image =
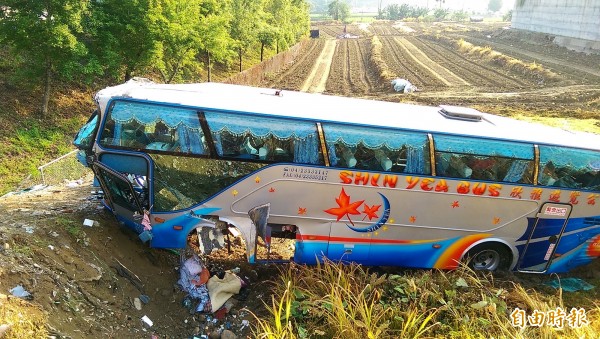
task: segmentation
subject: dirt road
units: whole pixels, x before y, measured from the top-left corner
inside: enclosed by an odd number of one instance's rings
[[[321,53],[315,62],[311,71],[299,91],[315,93],[322,93],[325,89],[325,84],[329,75],[332,61],[336,46],[336,40],[326,40],[325,45]]]

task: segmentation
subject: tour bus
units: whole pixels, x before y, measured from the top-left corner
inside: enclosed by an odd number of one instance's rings
[[[216,83],[186,84],[157,84],[145,79],[136,79],[99,91],[94,98],[98,108],[74,140],[84,163],[92,169],[104,193],[104,202],[120,222],[137,231],[143,241],[156,248],[186,248],[189,237],[197,235],[205,252],[219,246],[224,235],[234,234],[243,237],[249,263],[269,261],[269,250],[276,241],[289,241],[293,244],[291,255],[280,260],[311,264],[327,259],[371,265],[453,269],[463,262],[478,270],[510,270],[541,273],[564,272],[600,257],[600,136],[524,122],[456,106],[425,106]]]

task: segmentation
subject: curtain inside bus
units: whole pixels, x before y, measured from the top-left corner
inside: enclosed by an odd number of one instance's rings
[[[323,162],[319,149],[316,125],[310,122],[257,116],[243,116],[237,114],[218,112],[204,112],[212,136],[218,156],[278,161],[285,161],[312,164],[322,164]]]
[[[116,101],[109,112],[101,140],[102,146],[120,146],[198,154],[207,154],[203,134],[197,112],[191,109],[179,108],[160,105],[125,101]]]
[[[467,178],[481,180],[501,181],[515,183],[524,183],[529,184],[533,183],[534,153],[533,144],[521,143],[508,141],[445,135],[434,135],[436,168],[437,175],[459,178]]]
[[[364,127],[329,124],[323,125],[331,165],[334,166],[373,170],[379,170],[420,174],[430,174],[428,138],[426,134]]]

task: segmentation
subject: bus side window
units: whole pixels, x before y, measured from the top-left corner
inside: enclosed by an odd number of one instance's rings
[[[428,140],[426,134],[367,127],[349,126],[338,124],[324,124],[324,132],[331,166],[338,167],[352,168],[376,171],[403,172],[421,174],[429,174],[430,172]]]
[[[211,131],[214,144],[218,156],[222,157],[275,162],[289,162],[313,164],[323,164],[324,160],[319,148],[319,140],[315,123],[300,120],[286,119],[258,116],[244,116],[239,114],[219,112],[205,112],[206,120]]]
[[[100,142],[101,146],[117,146],[135,149],[145,149],[155,151],[186,153],[205,155],[207,151],[197,111],[185,108],[167,106],[155,103],[144,103],[116,100],[108,111]]]
[[[579,189],[584,189],[597,190],[600,184],[600,152],[588,150],[582,150],[556,146],[539,146],[540,152],[540,170],[538,182],[543,185]]]
[[[470,138],[459,136],[440,135],[434,137],[436,169],[437,175],[459,178],[468,178],[477,180],[496,181],[502,181],[514,183],[533,183],[534,158],[533,145],[507,141],[478,138]]]

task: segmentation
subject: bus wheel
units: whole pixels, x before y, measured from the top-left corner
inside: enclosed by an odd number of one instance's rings
[[[503,245],[494,243],[492,244],[479,244],[472,248],[467,254],[467,262],[469,267],[474,270],[497,271],[508,270],[511,262],[511,255],[509,250]]]

